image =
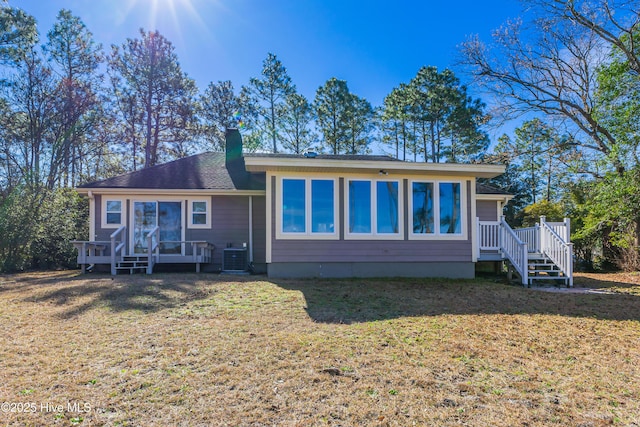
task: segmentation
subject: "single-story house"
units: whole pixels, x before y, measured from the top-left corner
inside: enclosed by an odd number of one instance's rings
[[[75,242],[79,250],[78,263],[82,266],[111,265],[111,272],[143,270],[151,273],[156,264],[195,264],[197,270],[232,271],[250,271],[267,274],[271,277],[352,277],[397,276],[472,278],[478,261],[504,259],[504,247],[497,240],[502,234],[502,208],[512,197],[490,186],[478,184],[478,178],[492,178],[505,172],[503,165],[404,162],[385,156],[360,155],[282,154],[243,153],[241,135],[235,128],[227,132],[226,153],[204,153],[81,186],[76,189],[90,199],[90,235],[88,240]],[[525,264],[521,258],[512,262],[522,269]]]

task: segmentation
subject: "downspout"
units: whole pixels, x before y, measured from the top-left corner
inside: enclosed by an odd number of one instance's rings
[[[94,241],[96,237],[95,230],[95,198],[93,193],[90,189],[87,194],[89,199],[89,241]]]
[[[251,266],[253,263],[254,258],[253,247],[253,196],[249,196],[249,216],[248,214],[249,221],[248,219],[249,225],[249,265]]]

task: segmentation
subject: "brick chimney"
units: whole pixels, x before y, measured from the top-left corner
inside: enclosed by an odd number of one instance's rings
[[[241,136],[239,130],[236,128],[227,128],[225,134],[226,165],[240,161],[242,159],[243,145]]]

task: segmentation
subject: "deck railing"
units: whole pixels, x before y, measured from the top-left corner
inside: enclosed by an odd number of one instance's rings
[[[528,281],[528,253],[527,244],[520,239],[503,218],[501,218],[500,225],[500,249],[504,257],[506,257],[511,263],[520,276],[523,285],[527,287]]]
[[[496,251],[500,249],[500,236],[499,238],[500,222],[498,221],[481,221],[477,218],[477,227],[479,239],[479,244],[478,249],[481,251]]]
[[[528,251],[530,253],[540,253],[540,239],[539,226],[537,225],[532,227],[517,229],[513,230],[518,237],[521,241],[527,243]]]
[[[540,240],[541,252],[555,263],[568,279],[568,286],[573,288],[573,244],[564,239],[556,230],[566,233],[570,232],[568,221],[565,221],[566,226],[560,228],[558,223],[547,223],[543,215],[540,219]]]
[[[116,267],[118,256],[126,245],[126,226],[122,226],[119,228],[110,235],[111,253],[111,274],[116,276],[117,272]],[[115,240],[119,238],[121,240]]]

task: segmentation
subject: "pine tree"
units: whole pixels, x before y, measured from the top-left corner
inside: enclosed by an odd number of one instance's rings
[[[113,80],[114,94],[118,101],[122,118],[126,116],[128,121],[134,120],[136,131],[129,136],[135,139],[127,141],[134,146],[133,150],[137,152],[135,135],[141,135],[142,140],[140,145],[144,152],[144,167],[153,166],[164,158],[180,157],[188,154],[189,148],[185,145],[193,138],[194,130],[196,84],[181,69],[172,44],[157,31],[148,33],[141,29],[139,39],[128,39],[121,47],[113,46],[109,62],[109,71]],[[135,107],[142,111],[141,122],[135,115]]]
[[[264,130],[272,144],[272,153],[278,153],[278,143],[280,139],[279,132],[282,126],[282,118],[284,110],[284,105],[287,96],[295,92],[295,86],[292,82],[285,67],[275,54],[269,53],[263,63],[263,67],[260,78],[251,78],[248,90],[260,116]]]
[[[333,77],[327,81],[324,85],[318,88],[314,102],[314,108],[316,116],[316,125],[322,134],[325,147],[333,154],[340,154],[345,150],[348,143],[349,128],[348,121],[350,94],[346,81]]]

